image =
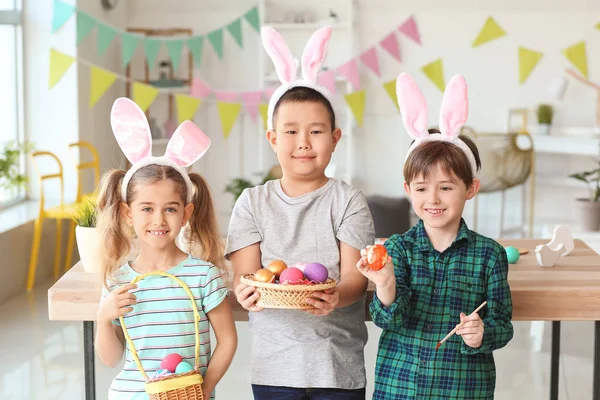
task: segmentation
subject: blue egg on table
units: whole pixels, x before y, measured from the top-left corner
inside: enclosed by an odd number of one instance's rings
[[[519,260],[520,256],[518,249],[512,246],[509,246],[505,248],[505,250],[507,255],[508,263],[511,264],[515,264]]]

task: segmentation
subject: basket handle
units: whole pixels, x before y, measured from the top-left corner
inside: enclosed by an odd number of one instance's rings
[[[200,318],[194,296],[187,285],[180,279],[168,273],[161,271],[155,271],[136,276],[131,282],[133,284],[149,276],[158,275],[167,277],[174,280],[184,289],[191,299],[194,313],[195,342],[195,369],[199,369],[199,349],[200,345],[199,330],[198,324],[200,320]],[[145,379],[149,379],[141,364],[133,342],[126,328],[124,321],[123,316],[119,316],[119,320],[125,337],[137,366]]]

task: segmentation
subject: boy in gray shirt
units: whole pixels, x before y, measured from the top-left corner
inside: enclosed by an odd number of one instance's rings
[[[327,178],[324,172],[342,132],[336,126],[329,93],[315,82],[318,70],[325,56],[325,51],[331,30],[325,27],[315,33],[306,48],[302,66],[305,81],[296,81],[289,71],[296,68],[281,37],[270,28],[263,28],[263,40],[268,53],[274,60],[283,84],[274,94],[269,104],[268,139],[279,160],[283,174],[282,178],[244,191],[236,203],[230,223],[226,253],[233,263],[235,293],[240,304],[250,311],[250,328],[252,333],[251,380],[255,399],[364,399],[366,382],[364,363],[364,348],[367,338],[364,316],[367,281],[356,268],[361,249],[374,242],[374,227],[364,194],[343,182]],[[252,287],[240,284],[240,276],[255,272],[276,259],[281,259],[289,265],[301,262],[319,262],[327,267],[330,277],[337,281],[337,287],[329,291],[315,293],[312,300],[313,310],[260,309],[256,304],[259,295]]]

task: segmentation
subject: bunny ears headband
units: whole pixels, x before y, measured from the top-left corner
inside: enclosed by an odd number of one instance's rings
[[[265,26],[261,31],[263,44],[267,53],[274,63],[277,75],[282,84],[272,95],[268,107],[268,129],[273,129],[273,115],[275,106],[281,97],[289,90],[295,87],[306,87],[311,88],[322,94],[329,102],[333,108],[332,96],[327,89],[317,83],[318,74],[327,56],[328,44],[331,34],[331,27],[326,26],[316,31],[311,37],[307,43],[303,52],[301,60],[302,74],[302,79],[297,79],[298,68],[287,45],[279,33],[271,27]]]
[[[127,202],[127,187],[132,176],[141,168],[150,165],[162,165],[172,167],[182,175],[187,187],[187,204],[192,201],[194,187],[185,168],[193,164],[205,154],[211,143],[210,139],[191,121],[185,121],[176,129],[168,143],[164,156],[156,157],[151,156],[152,142],[150,128],[145,114],[136,103],[127,98],[118,98],[113,105],[110,118],[113,132],[120,147],[132,166],[127,172],[122,182],[121,191],[122,202]]]
[[[443,96],[440,113],[440,134],[428,134],[428,112],[425,100],[420,90],[410,75],[402,72],[397,79],[396,87],[398,102],[402,115],[404,125],[409,135],[415,140],[408,150],[406,157],[418,146],[423,143],[433,141],[444,141],[458,146],[466,155],[471,166],[473,176],[477,177],[477,168],[474,155],[470,148],[459,138],[460,131],[468,117],[468,106],[467,85],[465,79],[460,75],[455,75],[449,82]]]

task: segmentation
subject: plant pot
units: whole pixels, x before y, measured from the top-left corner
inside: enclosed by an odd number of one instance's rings
[[[538,135],[544,136],[548,136],[549,134],[550,128],[550,124],[539,124],[538,127]]]
[[[600,227],[600,202],[595,202],[588,199],[577,199],[578,219],[578,225],[585,231],[598,231]]]
[[[77,245],[84,271],[92,273],[100,273],[102,264],[100,254],[101,237],[97,228],[77,226],[76,229],[76,237]]]

